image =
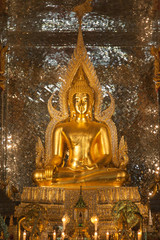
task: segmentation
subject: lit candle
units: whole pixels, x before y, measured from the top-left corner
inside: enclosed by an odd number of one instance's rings
[[[23,240],[26,240],[26,230],[24,230],[23,235]]]
[[[94,239],[97,240],[98,234],[95,230],[94,237]]]
[[[106,240],[109,240],[109,232],[106,232]]]
[[[91,219],[91,221],[95,226],[95,232],[94,237],[95,239],[95,235],[97,232],[98,220],[99,220],[97,216],[93,216]],[[96,239],[97,239],[97,238],[96,237]]]
[[[97,232],[97,226],[98,220],[99,219],[95,218],[95,232]]]
[[[138,231],[138,240],[141,240],[142,234],[142,232],[140,231]]]
[[[153,225],[152,216],[150,208],[149,211],[149,218],[148,225],[151,226]]]
[[[63,233],[65,229],[66,220],[65,215],[62,219],[63,225]]]
[[[66,233],[62,232],[62,240],[64,240],[65,234]]]
[[[118,240],[118,233],[115,233],[115,239]]]
[[[53,240],[56,240],[56,231],[54,229],[53,236]]]

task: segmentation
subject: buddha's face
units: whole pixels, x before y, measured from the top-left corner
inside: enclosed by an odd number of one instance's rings
[[[73,98],[74,104],[75,109],[77,113],[82,114],[83,114],[87,113],[88,109],[89,102],[89,98],[88,94],[84,93],[76,93]]]

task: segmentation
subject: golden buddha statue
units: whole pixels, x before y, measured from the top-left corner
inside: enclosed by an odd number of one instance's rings
[[[77,46],[75,50],[66,74],[59,94],[60,102],[60,112],[52,107],[52,95],[48,102],[48,108],[51,119],[46,131],[45,141],[45,150],[40,140],[38,141],[37,148],[36,169],[33,175],[34,182],[40,186],[68,187],[91,186],[121,186],[127,179],[128,175],[125,169],[128,162],[127,149],[127,145],[122,136],[118,150],[117,131],[115,125],[111,118],[114,112],[115,106],[113,97],[109,94],[111,99],[111,103],[109,108],[102,112],[101,110],[102,96],[101,88],[93,66],[88,57],[84,44],[81,29],[81,18],[80,23]]]

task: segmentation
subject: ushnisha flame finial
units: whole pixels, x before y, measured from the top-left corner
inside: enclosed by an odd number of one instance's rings
[[[92,9],[91,4],[92,0],[86,0],[85,2],[73,8],[73,12],[75,12],[78,19],[79,25],[79,30],[77,42],[77,48],[75,49],[80,56],[86,54],[86,51],[83,39],[81,25],[83,16],[87,13],[92,11]]]

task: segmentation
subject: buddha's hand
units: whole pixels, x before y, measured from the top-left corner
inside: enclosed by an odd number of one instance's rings
[[[45,175],[46,179],[51,180],[54,174],[58,169],[58,167],[60,164],[62,160],[62,158],[58,156],[55,155],[45,168]]]
[[[57,168],[56,166],[51,165],[47,165],[45,169],[45,178],[50,180],[51,179],[53,178],[53,174],[54,174]]]
[[[89,166],[87,165],[84,165],[84,169],[89,170],[93,170],[98,168],[97,164],[96,163]]]

